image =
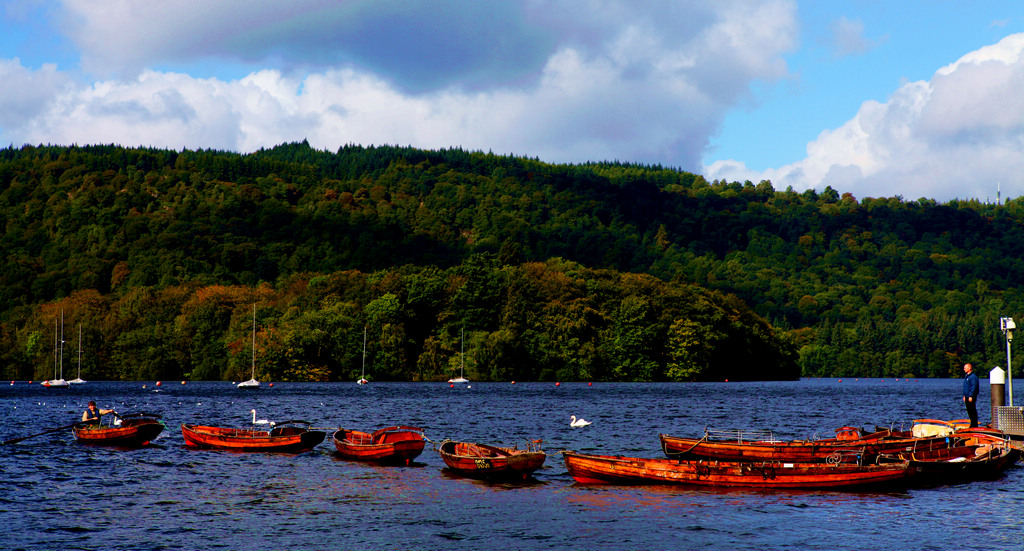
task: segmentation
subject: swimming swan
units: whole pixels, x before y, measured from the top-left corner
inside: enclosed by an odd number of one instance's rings
[[[581,418],[579,419],[574,415],[572,415],[570,425],[572,427],[581,427],[586,426],[592,423]]]
[[[257,410],[253,409],[251,410],[252,416],[252,423],[255,424],[270,424],[270,421],[266,419],[256,420],[256,411]]]

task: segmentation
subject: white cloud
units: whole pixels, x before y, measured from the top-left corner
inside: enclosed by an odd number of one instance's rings
[[[1000,182],[1005,195],[1014,196],[1024,195],[1024,104],[1019,100],[1024,86],[1024,34],[1017,34],[968,54],[936,72],[930,81],[908,82],[897,89],[885,103],[870,101],[863,103],[856,116],[837,129],[824,131],[807,146],[807,156],[797,163],[761,172],[751,171],[737,161],[719,161],[706,167],[705,176],[711,179],[746,180],[771,179],[776,188],[821,189],[828,185],[859,197],[901,195],[909,199],[929,197],[945,200],[956,198],[995,199],[996,184]]]
[[[795,6],[788,0],[675,3],[605,2],[583,11],[576,2],[524,2],[511,17],[522,37],[537,32],[523,22],[558,31],[559,42],[550,44],[529,79],[510,83],[502,79],[470,82],[464,75],[409,92],[404,84],[357,63],[341,63],[302,72],[281,68],[258,70],[241,79],[198,78],[185,74],[144,68],[170,58],[202,60],[242,55],[244,45],[263,41],[261,61],[269,64],[276,54],[295,57],[303,41],[293,29],[311,21],[344,22],[351,26],[386,21],[387,9],[406,4],[343,3],[304,1],[285,5],[278,2],[203,2],[204,10],[181,0],[158,3],[112,2],[99,7],[83,0],[68,0],[67,25],[92,67],[101,67],[111,76],[93,84],[76,83],[56,72],[67,84],[43,96],[30,114],[0,121],[0,138],[9,143],[113,143],[178,148],[219,148],[246,152],[306,137],[315,148],[334,149],[347,143],[411,145],[424,148],[461,147],[532,156],[553,162],[621,159],[697,169],[702,154],[727,111],[747,94],[751,80],[785,77],[786,67],[781,55],[795,46]],[[310,26],[313,36],[322,36],[331,25],[320,22]],[[445,14],[475,3],[445,2]],[[31,88],[39,86],[22,70],[17,79]],[[492,58],[466,71],[482,75]],[[345,49],[352,41],[350,37],[332,44]],[[473,37],[482,44],[494,37]]]
[[[858,19],[849,19],[844,16],[831,23],[832,41],[831,47],[834,56],[839,57],[864,53],[877,46],[877,41],[871,40],[864,36],[864,23]]]
[[[16,127],[46,111],[54,99],[69,82],[69,78],[58,71],[55,65],[49,64],[35,70],[24,67],[18,59],[0,59],[0,129],[12,126]]]

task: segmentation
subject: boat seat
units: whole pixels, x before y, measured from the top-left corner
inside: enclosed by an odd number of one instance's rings
[[[912,432],[913,436],[919,438],[937,436],[947,436],[953,433],[954,431],[953,427],[937,424],[923,423],[913,425]]]

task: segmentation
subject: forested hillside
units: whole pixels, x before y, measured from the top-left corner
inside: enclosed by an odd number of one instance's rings
[[[1024,201],[995,204],[856,198],[827,189],[822,193],[774,190],[770,184],[707,182],[700,176],[661,167],[624,164],[554,165],[531,159],[464,151],[350,146],[328,153],[298,142],[243,156],[229,152],[132,149],[115,146],[8,148],[0,151],[0,263],[0,331],[6,378],[49,378],[54,367],[54,320],[65,312],[65,372],[72,368],[81,323],[86,371],[95,379],[239,379],[251,363],[251,307],[257,305],[257,372],[273,380],[351,380],[360,369],[363,327],[370,333],[368,369],[377,380],[446,380],[459,365],[459,331],[466,330],[466,367],[470,378],[500,380],[707,380],[820,376],[951,376],[968,359],[986,367],[1006,361],[997,318],[1019,313]]]

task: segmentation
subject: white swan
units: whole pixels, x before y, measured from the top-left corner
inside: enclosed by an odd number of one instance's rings
[[[572,415],[570,425],[572,427],[581,427],[586,426],[592,423],[581,418],[579,419],[574,415]]]
[[[252,423],[255,424],[270,424],[270,421],[266,419],[256,420],[256,411],[257,410],[253,409],[251,410],[252,416]]]

